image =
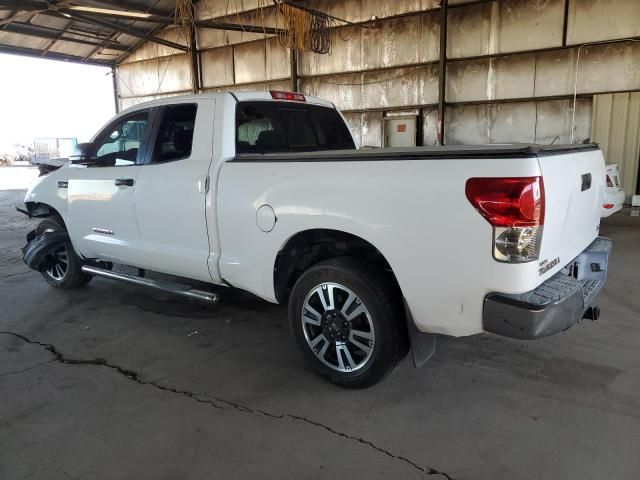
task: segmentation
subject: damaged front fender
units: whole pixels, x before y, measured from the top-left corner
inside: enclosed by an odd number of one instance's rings
[[[46,231],[40,235],[36,235],[36,231],[34,230],[27,235],[27,244],[22,248],[23,260],[28,267],[34,270],[40,271],[51,258],[54,253],[65,245],[69,240],[68,232],[64,230]]]
[[[44,218],[58,213],[48,205],[42,203],[30,202],[25,202],[26,210],[16,206],[16,210],[26,215],[30,218]]]

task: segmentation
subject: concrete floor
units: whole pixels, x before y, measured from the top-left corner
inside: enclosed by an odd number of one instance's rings
[[[640,479],[640,218],[619,214],[603,222],[602,232],[615,240],[608,283],[600,298],[602,317],[598,322],[585,321],[556,337],[532,342],[514,341],[490,335],[459,339],[442,339],[435,357],[423,369],[414,369],[406,359],[384,383],[365,391],[346,391],[321,381],[307,369],[289,336],[284,308],[252,300],[240,294],[226,295],[219,306],[207,307],[128,285],[95,279],[87,287],[72,291],[56,291],[22,264],[19,250],[32,223],[12,209],[21,201],[24,190],[2,190],[0,200],[0,479],[95,479],[328,478],[581,479]],[[7,178],[6,169],[0,169],[0,178]]]

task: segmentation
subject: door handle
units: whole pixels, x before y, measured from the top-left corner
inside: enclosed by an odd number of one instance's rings
[[[127,179],[122,178],[118,179],[115,179],[115,182],[114,182],[116,186],[133,186],[135,182],[134,183],[134,179]]]
[[[197,187],[199,193],[204,194],[208,193],[210,181],[210,178],[208,174],[205,174],[198,179]]]

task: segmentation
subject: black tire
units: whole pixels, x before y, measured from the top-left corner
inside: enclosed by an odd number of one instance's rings
[[[339,257],[316,264],[303,273],[294,285],[289,302],[288,313],[291,331],[305,358],[320,376],[337,385],[349,388],[364,388],[372,386],[390,374],[398,362],[406,355],[408,348],[407,332],[401,305],[401,297],[397,288],[384,272],[374,265],[355,257]],[[366,330],[367,325],[374,334],[368,344],[370,353],[354,345],[351,339],[352,330]],[[322,294],[326,303],[330,284],[336,293],[330,293],[334,306],[321,312],[318,303]],[[307,305],[316,310],[313,314],[314,322],[303,323],[303,308]],[[365,312],[354,318],[353,322],[362,322],[360,327],[347,318],[357,309],[352,304],[363,305]],[[310,344],[315,342],[315,349],[322,350],[324,339],[317,340],[321,336],[326,336],[327,350],[320,360],[321,352],[315,352]],[[347,364],[358,366],[352,370],[338,371]],[[355,294],[355,299],[345,311],[345,305],[349,302],[350,294]],[[345,346],[352,350],[347,357],[344,352]],[[362,346],[365,337],[355,337]],[[322,315],[316,326],[317,314]],[[338,320],[334,319],[337,311]]]
[[[67,265],[63,274],[56,275],[55,269],[51,267],[56,263],[56,255],[51,255],[43,264],[40,269],[40,273],[48,284],[54,287],[64,289],[75,288],[84,285],[90,281],[92,276],[84,273],[81,269],[83,262],[76,254],[70,241],[66,241],[64,247],[66,250]],[[60,217],[49,217],[42,220],[38,225],[36,229],[36,235],[40,235],[48,230],[66,230],[64,223]]]

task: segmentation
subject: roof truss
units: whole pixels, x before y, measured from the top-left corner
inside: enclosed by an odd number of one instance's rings
[[[0,10],[10,10],[9,16],[0,20],[0,33],[4,32],[19,36],[32,37],[50,40],[46,47],[40,49],[23,47],[0,42],[0,52],[101,65],[112,65],[119,62],[144,42],[152,42],[184,52],[189,50],[188,46],[162,38],[157,35],[161,29],[174,24],[173,13],[155,8],[153,1],[144,6],[128,0],[0,0]],[[260,33],[269,35],[278,34],[280,30],[270,27],[204,20],[195,20],[194,27]],[[61,42],[95,47],[87,54],[79,55],[71,51],[65,52]],[[58,19],[49,26],[44,22],[33,23],[33,19],[39,15]],[[118,40],[121,34],[139,39],[134,43],[123,43]],[[115,59],[93,58],[107,49]],[[63,27],[59,27],[60,19],[68,20]],[[150,28],[142,28],[140,24],[146,24]],[[56,51],[51,50],[57,44]]]

